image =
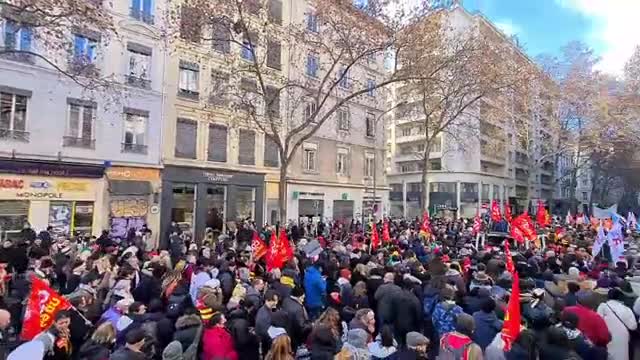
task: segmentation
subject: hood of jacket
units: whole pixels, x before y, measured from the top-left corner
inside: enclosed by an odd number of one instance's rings
[[[179,317],[175,324],[176,330],[180,330],[183,329],[197,326],[201,325],[201,321],[199,316],[194,314],[190,315],[186,315]]]
[[[488,325],[492,325],[499,324],[500,322],[495,313],[496,312],[486,313],[483,311],[479,311],[473,314],[473,316],[475,321],[484,323]]]

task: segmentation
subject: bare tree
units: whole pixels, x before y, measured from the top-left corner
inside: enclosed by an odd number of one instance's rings
[[[100,0],[0,0],[0,23],[4,22],[6,36],[4,46],[0,48],[0,57],[30,63],[41,63],[45,66],[52,68],[84,88],[95,89],[107,86],[112,82],[100,77],[91,63],[82,58],[70,59],[74,48],[68,37],[69,33],[73,31],[93,34],[96,39],[103,43],[108,42],[110,36],[115,34],[115,30],[112,17],[109,10],[109,5]],[[40,46],[34,46],[37,41]]]
[[[229,86],[224,90],[234,122],[259,130],[267,139],[275,144],[280,160],[279,205],[281,222],[286,220],[287,177],[290,165],[303,143],[312,137],[342,108],[352,102],[365,100],[365,95],[375,92],[379,94],[394,83],[433,78],[455,57],[454,53],[437,56],[430,63],[414,48],[425,39],[420,34],[403,31],[425,13],[426,8],[420,7],[407,10],[402,1],[388,0],[368,1],[366,6],[354,7],[349,0],[311,0],[312,9],[305,10],[305,3],[296,1],[290,3],[292,15],[306,10],[304,20],[295,17],[286,22],[277,16],[281,1],[245,0],[186,0],[173,12],[174,28],[181,31],[173,35],[199,44],[210,43],[220,53],[221,65],[229,74]],[[381,104],[373,102],[368,105],[381,112]],[[366,76],[371,72],[376,74],[371,77]]]

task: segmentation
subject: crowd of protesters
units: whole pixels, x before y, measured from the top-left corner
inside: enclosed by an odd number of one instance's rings
[[[511,252],[519,280],[522,328],[506,351],[502,327],[513,284],[513,274],[506,269],[503,239],[477,247],[470,220],[433,220],[429,235],[420,234],[420,221],[397,219],[387,223],[390,239],[371,251],[371,226],[354,221],[350,223],[328,222],[310,226],[291,223],[282,229],[267,226],[258,230],[249,222],[242,223],[234,233],[216,234],[198,242],[184,236],[176,225],[169,230],[167,250],[155,250],[140,241],[149,230],[145,228],[124,240],[112,239],[106,231],[98,238],[54,236],[49,229],[36,234],[27,224],[18,239],[4,242],[0,251],[0,359],[4,359],[21,341],[20,334],[32,275],[44,280],[70,301],[72,309],[57,312],[52,326],[31,340],[44,343],[44,359],[132,360],[143,359],[187,360],[398,359],[462,359],[625,360],[639,358],[637,331],[640,302],[634,288],[635,275],[640,275],[635,233],[628,230],[626,260],[613,263],[605,256],[593,257],[589,251],[597,232],[588,225],[556,224],[566,229],[561,238],[555,235],[555,224],[539,231],[548,235],[544,244],[512,245]],[[295,252],[281,268],[266,270],[265,255],[256,260],[251,244],[254,231],[267,245],[280,230],[285,230]]]

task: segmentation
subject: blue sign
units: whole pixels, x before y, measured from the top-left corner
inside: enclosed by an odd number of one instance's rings
[[[32,188],[39,189],[47,189],[51,187],[51,185],[49,182],[45,181],[35,181],[30,183],[30,187]]]

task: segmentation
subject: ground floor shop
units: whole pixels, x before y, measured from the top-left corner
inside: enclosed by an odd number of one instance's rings
[[[34,230],[39,231],[51,226],[53,234],[68,235],[77,233],[82,234],[96,235],[100,232],[104,214],[100,210],[104,205],[105,184],[103,180],[104,166],[56,162],[46,162],[5,159],[0,159],[0,237],[11,239],[17,237],[26,222],[29,222]]]
[[[488,210],[491,201],[495,200],[502,204],[509,202],[512,207],[517,205],[515,194],[515,188],[510,179],[502,177],[471,173],[448,173],[430,173],[429,188],[429,210],[432,215],[439,217],[473,217],[478,213],[482,214]],[[389,194],[390,204],[390,215],[396,217],[421,217],[423,213],[425,198],[420,174],[405,174],[387,177],[391,190]]]
[[[310,221],[321,221],[338,220],[348,224],[353,219],[361,220],[375,214],[379,217],[388,213],[388,189],[380,187],[374,193],[373,189],[367,189],[360,187],[345,187],[321,185],[313,185],[292,183],[288,185],[287,210],[287,219],[291,220]]]
[[[106,169],[107,191],[104,211],[107,215],[107,227],[112,237],[126,238],[127,234],[139,231],[146,224],[152,234],[142,234],[150,245],[157,245],[160,222],[160,194],[161,186],[160,169],[116,166]]]
[[[187,236],[199,242],[211,233],[215,236],[229,228],[235,228],[237,223],[243,220],[252,220],[261,225],[264,220],[263,212],[264,208],[265,190],[264,175],[245,172],[229,171],[173,166],[167,166],[162,171],[161,214],[161,246],[167,246],[170,229],[177,227]]]

